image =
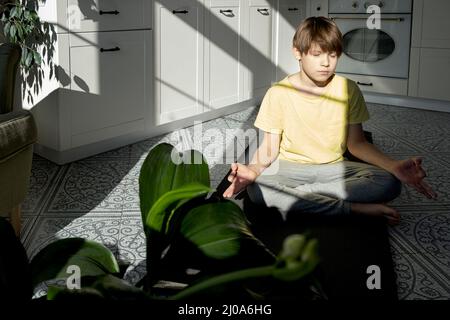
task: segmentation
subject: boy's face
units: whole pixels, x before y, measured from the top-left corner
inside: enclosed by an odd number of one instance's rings
[[[338,59],[338,55],[334,52],[325,52],[321,49],[319,45],[313,43],[310,49],[307,54],[302,54],[294,47],[294,54],[296,58],[300,60],[301,70],[311,79],[316,82],[321,83],[327,81],[334,73],[337,65]]]

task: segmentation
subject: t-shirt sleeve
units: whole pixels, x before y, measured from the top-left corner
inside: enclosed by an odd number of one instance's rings
[[[348,124],[356,124],[361,123],[366,121],[370,118],[368,110],[363,96],[359,88],[355,82],[348,80],[349,92],[349,109]]]
[[[281,134],[283,131],[283,121],[281,103],[280,99],[277,96],[276,87],[271,87],[267,92],[263,99],[256,119],[254,125],[258,128],[264,131],[276,134]]]

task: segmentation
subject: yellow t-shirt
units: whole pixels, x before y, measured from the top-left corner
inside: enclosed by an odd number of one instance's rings
[[[358,87],[354,82],[336,74],[327,86],[323,94],[319,96],[312,96],[300,91],[292,85],[287,77],[274,85],[267,92],[262,103],[254,125],[264,131],[282,135],[281,140],[279,158],[300,163],[318,164],[331,163],[342,161],[346,146],[348,124],[354,124],[363,122],[369,119],[369,114],[363,97]]]

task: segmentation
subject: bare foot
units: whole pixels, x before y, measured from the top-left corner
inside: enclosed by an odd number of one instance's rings
[[[388,206],[384,204],[370,203],[351,203],[351,210],[353,213],[360,214],[375,216],[382,216],[386,217],[390,225],[394,225],[398,224],[400,219],[400,215],[397,210]]]

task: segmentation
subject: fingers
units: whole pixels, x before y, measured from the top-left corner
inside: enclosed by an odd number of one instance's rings
[[[238,168],[238,164],[236,163],[232,163],[231,166],[231,171],[228,177],[227,178],[227,179],[231,184],[235,178],[237,174]]]
[[[414,188],[420,193],[424,195],[428,198],[430,199],[431,197],[425,189],[420,183],[417,183],[410,185]]]
[[[424,181],[423,180],[420,184],[421,188],[425,191],[429,198],[433,199],[437,198],[437,195],[433,190],[429,184]]]
[[[410,185],[413,187],[419,192],[423,194],[429,199],[433,199],[437,198],[437,195],[433,190],[425,181],[421,181],[421,182],[414,184]]]

